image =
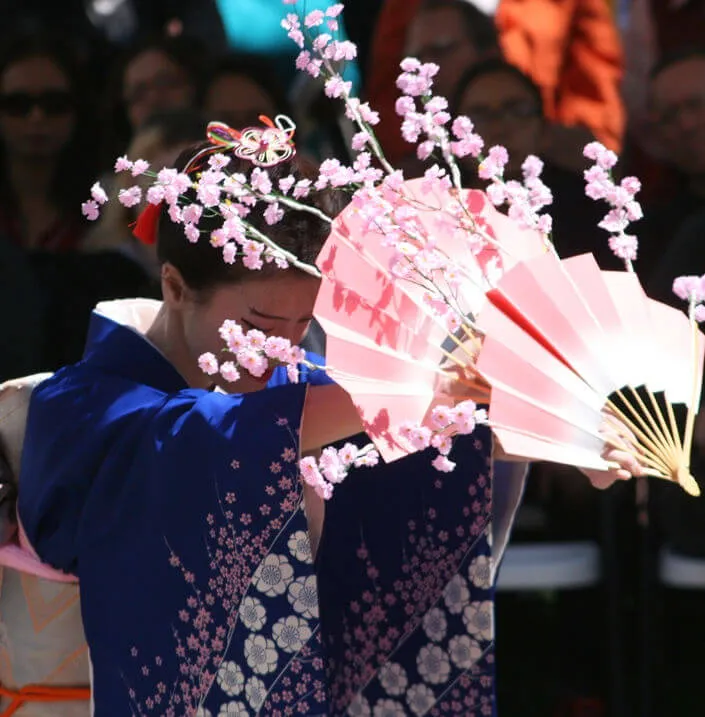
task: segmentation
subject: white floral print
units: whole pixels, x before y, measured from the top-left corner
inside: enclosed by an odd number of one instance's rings
[[[294,571],[288,560],[285,556],[281,555],[269,554],[258,567],[253,576],[253,583],[256,589],[268,597],[272,597],[283,594],[286,590],[294,575]]]
[[[463,612],[463,621],[468,633],[475,638],[482,640],[489,640],[493,639],[493,603],[490,601],[476,601],[467,606]]]
[[[444,591],[444,598],[447,609],[452,614],[456,615],[461,613],[466,605],[470,603],[470,593],[465,579],[457,573],[448,583]]]
[[[247,596],[242,600],[239,611],[240,618],[245,627],[251,631],[258,631],[262,629],[266,622],[266,610],[260,600],[254,597]]]
[[[406,672],[402,666],[396,663],[388,662],[383,665],[379,672],[379,679],[386,693],[392,696],[403,695],[408,685],[408,678]]]
[[[251,707],[255,710],[259,710],[263,705],[267,695],[267,689],[265,683],[257,677],[252,677],[248,679],[245,689],[246,697]]]
[[[362,695],[357,694],[347,709],[347,713],[348,717],[371,717],[371,709],[366,699]]]
[[[277,646],[285,652],[294,653],[298,652],[308,641],[311,637],[312,633],[307,621],[296,616],[291,616],[282,618],[275,623],[273,629],[273,636]]]
[[[423,619],[423,629],[429,639],[434,642],[440,642],[445,638],[447,631],[447,622],[445,614],[440,608],[433,608],[426,613]]]
[[[409,708],[414,715],[420,716],[424,715],[432,708],[435,703],[436,699],[435,695],[431,688],[422,684],[412,686],[408,691],[407,689],[406,698]]]
[[[202,707],[199,707],[195,713],[194,717],[212,717],[212,713],[207,709],[201,706]]]
[[[295,611],[304,617],[312,619],[318,619],[318,598],[317,585],[315,576],[307,576],[295,580],[289,587],[288,598]]]
[[[313,561],[310,541],[308,533],[304,531],[296,531],[289,537],[288,546],[290,552],[292,556],[301,562],[311,564]]]
[[[466,635],[461,635],[452,638],[449,643],[449,651],[450,659],[456,667],[462,670],[470,669],[482,657],[482,650],[478,642]]]
[[[475,586],[482,589],[489,589],[491,584],[491,560],[489,556],[481,555],[474,558],[471,562],[468,571],[468,577],[471,583]]]
[[[217,717],[250,717],[250,713],[247,707],[244,703],[237,701],[232,701],[221,706]]]
[[[373,711],[373,717],[405,717],[406,713],[402,704],[394,700],[385,699],[383,700],[379,700],[375,705]]]
[[[242,692],[245,680],[243,672],[235,662],[231,661],[225,661],[220,666],[216,677],[217,683],[224,693],[229,697],[237,696]]]
[[[278,658],[276,647],[273,641],[261,635],[251,635],[245,640],[244,653],[249,667],[257,674],[267,674],[272,672],[276,669]]]
[[[449,677],[451,668],[447,654],[438,645],[428,645],[421,648],[417,657],[417,667],[420,675],[424,681],[430,684],[441,684],[447,681]]]

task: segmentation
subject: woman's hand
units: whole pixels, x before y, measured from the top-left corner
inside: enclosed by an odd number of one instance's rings
[[[480,404],[487,404],[490,400],[490,386],[474,372],[474,363],[477,357],[479,341],[476,337],[471,337],[456,346],[450,354],[446,354],[446,358],[440,365],[441,372],[438,377],[434,388],[437,395],[448,397],[455,403],[470,400]]]
[[[607,471],[581,469],[595,488],[606,489],[619,480],[625,480],[646,475],[647,469],[638,459],[639,452],[637,439],[632,432],[610,413],[606,413],[600,432],[605,437],[605,446],[601,456],[610,466]]]
[[[479,404],[487,404],[490,400],[490,386],[467,368],[453,364],[448,367],[442,369],[442,373],[438,376],[434,389],[437,395],[450,398],[456,404],[467,400],[471,400]]]

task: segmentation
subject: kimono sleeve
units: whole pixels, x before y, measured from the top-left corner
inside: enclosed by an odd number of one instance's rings
[[[186,389],[170,396],[115,380],[97,387],[71,381],[43,386],[32,401],[23,461],[19,511],[28,539],[41,559],[54,567],[81,576],[81,560],[88,552],[94,558],[100,547],[111,544],[131,525],[136,530],[141,520],[147,533],[155,515],[163,514],[186,525],[192,520],[188,514],[189,504],[198,493],[199,477],[207,475],[221,482],[231,477],[225,460],[245,456],[252,465],[260,465],[272,451],[270,435],[278,423],[285,424],[291,451],[298,454],[298,430],[307,388],[303,383],[239,396]]]

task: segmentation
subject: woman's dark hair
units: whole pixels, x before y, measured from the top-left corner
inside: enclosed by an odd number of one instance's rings
[[[244,76],[260,87],[272,100],[278,114],[292,115],[292,109],[284,89],[279,80],[273,65],[265,58],[261,56],[243,53],[232,53],[223,57],[212,69],[207,80],[206,89],[222,77],[231,75]]]
[[[97,123],[90,121],[94,113],[86,87],[84,70],[69,45],[60,38],[42,33],[16,37],[0,47],[0,79],[8,68],[17,63],[37,57],[45,57],[52,61],[66,77],[75,113],[75,121],[73,134],[60,156],[51,187],[51,199],[67,215],[74,215],[80,220],[80,203],[85,200],[98,169],[96,147],[101,142],[96,129]],[[0,201],[9,205],[15,200],[7,172],[0,170]],[[0,141],[0,163],[5,165],[5,149]]]
[[[161,211],[157,235],[157,256],[161,264],[169,263],[178,269],[187,285],[195,291],[207,291],[220,285],[240,283],[249,279],[271,277],[282,271],[273,263],[265,263],[262,269],[253,271],[246,268],[239,257],[233,265],[225,263],[221,249],[213,247],[208,240],[210,233],[223,225],[221,216],[207,216],[205,211],[198,225],[202,238],[193,244],[185,237],[183,225],[171,221],[166,204]],[[285,210],[284,218],[278,223],[269,227],[263,216],[264,207],[260,201],[245,220],[259,231],[265,234],[282,248],[292,253],[303,263],[313,264],[330,232],[330,224],[306,211]],[[317,176],[315,165],[297,155],[291,159],[268,169],[268,173],[274,185],[281,179],[290,175],[297,181],[303,179],[315,180]],[[342,192],[326,190],[318,192],[313,191],[306,201],[332,218],[344,208],[347,200]],[[174,164],[181,172],[198,153],[210,145],[202,143],[183,151]],[[232,174],[249,174],[253,167],[251,162],[231,156],[231,161],[223,171]],[[186,195],[186,200],[197,201],[192,188]],[[200,167],[194,167],[189,173],[196,173]]]
[[[488,75],[497,74],[504,74],[515,78],[529,90],[542,114],[544,107],[541,91],[537,85],[530,77],[517,67],[500,58],[491,58],[472,65],[462,76],[456,86],[451,103],[451,111],[454,115],[458,114],[463,97],[469,86],[479,79]]]

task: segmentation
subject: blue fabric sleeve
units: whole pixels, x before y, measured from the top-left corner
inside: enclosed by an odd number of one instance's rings
[[[227,474],[226,456],[245,449],[251,454],[267,450],[265,437],[278,418],[289,421],[293,440],[298,454],[298,431],[307,385],[291,385],[241,396],[187,389],[169,397],[150,388],[115,379],[90,382],[86,379],[97,378],[76,370],[78,375],[65,374],[40,385],[31,402],[24,449],[19,512],[29,539],[43,561],[66,572],[80,572],[79,556],[85,546],[121,530],[120,521],[131,519],[131,506],[157,500],[160,509],[170,508],[158,495],[163,489],[174,495],[174,486],[184,483],[192,488],[200,473]]]

